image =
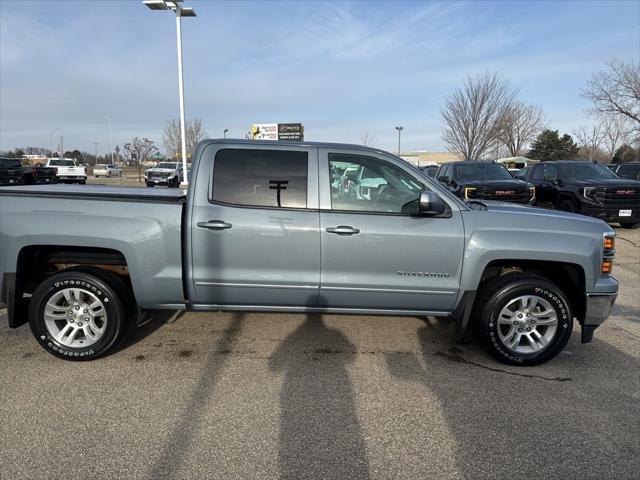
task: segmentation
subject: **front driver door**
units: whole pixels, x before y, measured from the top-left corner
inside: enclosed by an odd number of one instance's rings
[[[458,293],[464,246],[464,235],[461,215],[456,203],[449,199],[450,211],[446,218],[431,218],[412,215],[416,201],[427,182],[400,161],[391,157],[348,149],[321,148],[319,152],[321,267],[319,306],[344,309],[413,310],[446,311],[453,307]],[[338,182],[340,172],[357,169],[357,182]]]

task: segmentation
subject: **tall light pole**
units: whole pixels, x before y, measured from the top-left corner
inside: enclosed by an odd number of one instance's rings
[[[108,124],[109,128],[110,141],[111,159],[111,164],[114,164],[114,159],[113,155],[114,155],[113,149],[113,145],[112,128],[111,121],[109,117],[105,115],[104,117]]]
[[[228,133],[229,131],[230,130],[225,128],[223,132],[223,138],[227,139],[226,138],[227,131]]]
[[[95,158],[94,165],[97,164],[98,152],[97,145],[98,147],[98,142],[93,142],[95,149]]]
[[[183,69],[182,50],[181,27],[181,17],[196,17],[195,11],[189,7],[183,7],[179,4],[184,0],[144,0],[143,3],[152,10],[169,10],[175,12],[176,18],[177,58],[178,56],[178,72],[179,94],[181,142],[181,149],[184,177],[182,185],[188,185],[187,172],[186,137],[184,98]]]
[[[53,147],[52,141],[53,142],[52,137],[53,139],[53,133],[61,129],[58,127],[53,129],[50,132],[50,152],[49,154],[51,158],[53,153],[52,147]]]
[[[401,133],[403,129],[403,126],[396,126],[395,128],[398,132],[398,156],[400,156],[401,150]]]

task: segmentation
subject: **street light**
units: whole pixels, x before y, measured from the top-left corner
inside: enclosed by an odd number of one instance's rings
[[[53,146],[52,143],[53,133],[56,131],[60,130],[61,128],[58,127],[53,129],[50,132],[50,156],[51,158],[53,153],[52,146]]]
[[[93,142],[95,149],[95,156],[94,165],[97,164],[98,152],[98,142]]]
[[[223,134],[223,138],[227,139],[226,138],[226,135],[228,131],[229,133],[229,129],[224,129]]]
[[[396,126],[395,128],[398,132],[398,156],[400,156],[401,150],[401,131],[403,130],[403,126]]]
[[[180,116],[181,146],[183,169],[185,173],[182,185],[188,185],[187,173],[187,166],[186,143],[184,100],[183,69],[182,53],[181,20],[182,17],[196,17],[195,11],[189,7],[183,7],[179,4],[184,0],[144,0],[143,2],[150,10],[170,10],[176,13],[176,30],[177,46],[178,68],[179,92]]]
[[[111,159],[111,164],[114,164],[114,160],[113,155],[114,154],[113,149],[113,145],[112,128],[111,121],[109,117],[105,115],[104,118],[107,120],[109,128],[110,141]]]

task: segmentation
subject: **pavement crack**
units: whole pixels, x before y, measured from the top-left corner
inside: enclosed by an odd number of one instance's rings
[[[625,241],[638,248],[640,248],[640,244],[637,243],[631,240],[617,234],[616,239],[620,239]]]
[[[572,378],[566,377],[548,377],[540,375],[529,374],[514,372],[498,368],[488,366],[466,359],[460,355],[459,350],[455,348],[450,349],[450,353],[439,351],[435,352],[435,355],[442,357],[450,361],[469,365],[473,366],[494,372],[528,378],[533,378],[547,381],[562,382],[572,381]]]

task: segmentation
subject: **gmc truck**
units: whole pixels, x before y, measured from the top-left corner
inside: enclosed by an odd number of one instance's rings
[[[581,325],[582,342],[590,342],[595,329],[608,317],[619,287],[611,272],[615,247],[613,230],[601,220],[575,214],[501,202],[460,199],[418,169],[390,153],[361,146],[325,143],[224,140],[205,140],[195,150],[192,180],[187,191],[98,186],[53,185],[0,187],[0,301],[7,305],[9,327],[17,327],[28,322],[37,342],[49,353],[67,360],[89,360],[110,353],[136,323],[141,309],[185,309],[189,311],[222,311],[317,312],[325,314],[392,315],[447,317],[456,322],[459,339],[472,328],[488,352],[504,363],[530,366],[550,360],[566,346],[575,321]],[[339,187],[340,174],[349,169],[365,169],[364,176],[378,180],[368,186],[367,195],[354,196]]]

